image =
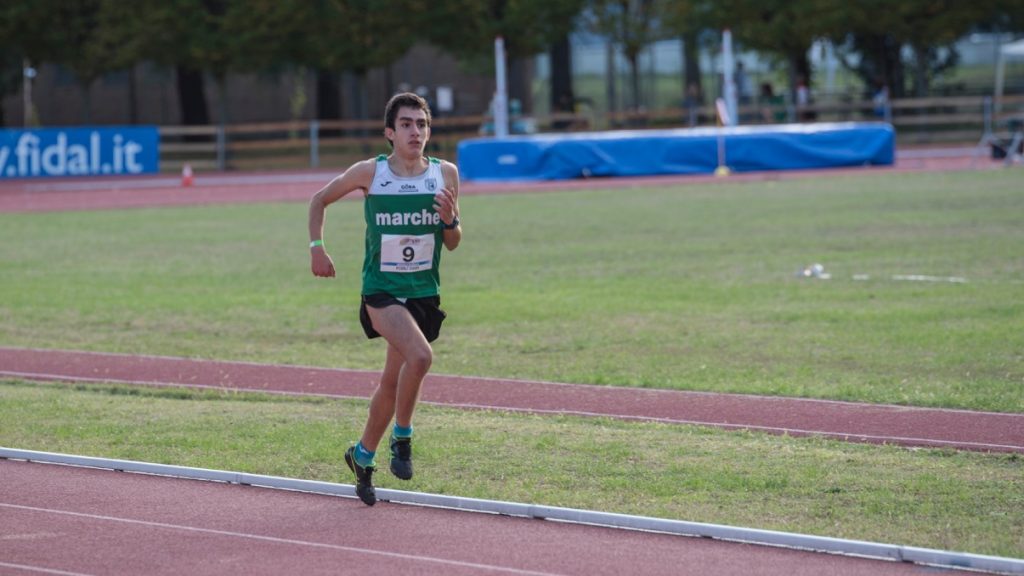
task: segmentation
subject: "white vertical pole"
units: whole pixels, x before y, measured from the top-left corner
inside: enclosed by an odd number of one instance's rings
[[[29,59],[23,59],[23,124],[26,128],[31,126],[34,122],[34,108],[32,94],[32,86],[33,80],[36,75],[36,70],[31,65]]]
[[[493,102],[494,133],[497,138],[507,138],[509,129],[508,122],[507,95],[505,58],[505,51],[503,37],[497,36],[495,40],[496,91]]]
[[[723,30],[723,47],[722,45],[723,69],[724,97],[728,111],[728,118],[726,121],[726,126],[733,126],[737,124],[737,97],[735,80],[734,75],[734,59],[733,55],[731,31],[728,29]]]
[[[999,34],[995,34],[996,65],[996,74],[994,92],[994,112],[997,114],[1001,112],[1004,87],[1005,67],[1005,63]]]

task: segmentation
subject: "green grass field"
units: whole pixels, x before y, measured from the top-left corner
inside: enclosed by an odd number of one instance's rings
[[[405,483],[389,475],[383,455],[375,484],[389,488],[671,518],[1024,558],[1024,461],[1017,455],[992,455],[944,450],[917,450],[649,423],[632,423],[608,419],[539,416],[458,410],[424,406],[418,412],[416,451],[417,477]],[[0,380],[0,445],[348,483],[353,480],[339,457],[349,440],[359,437],[366,409],[366,402],[171,390],[145,390],[103,386],[41,385]]]
[[[602,384],[765,394],[1024,412],[1024,195],[1017,170],[972,173],[827,175],[815,179],[634,189],[464,197],[464,246],[443,256],[443,299],[450,318],[436,347],[433,372]],[[407,485],[381,474],[387,487],[750,526],[1024,558],[1024,466],[1017,456],[905,449],[600,419],[555,418],[422,407],[418,417],[417,480]],[[340,274],[335,280],[314,279],[309,272],[304,204],[268,204],[37,214],[0,214],[0,344],[371,369],[383,362],[383,345],[365,340],[356,318],[363,231],[360,202],[344,202],[329,209],[325,240]],[[367,403],[123,388],[54,386],[0,381],[0,445],[348,482],[339,455],[360,431]],[[798,279],[796,271],[819,261],[832,279]],[[894,275],[965,277],[966,283],[900,281]]]
[[[466,239],[457,252],[443,255],[443,300],[451,318],[436,348],[434,372],[603,384],[782,395],[1019,412],[1024,411],[1024,199],[1017,171],[942,174],[875,174],[788,181],[462,198]],[[362,253],[361,203],[345,202],[329,209],[325,240],[341,276],[333,280],[314,279],[309,271],[304,204],[288,204],[0,215],[0,344],[376,369],[382,363],[384,347],[363,337],[356,314]],[[894,281],[892,275],[963,276],[967,283]],[[797,279],[795,272],[813,262],[823,263],[832,280]]]

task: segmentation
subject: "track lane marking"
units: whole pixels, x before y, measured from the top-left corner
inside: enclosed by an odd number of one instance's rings
[[[721,422],[710,420],[691,420],[604,412],[516,407],[465,403],[452,403],[422,400],[422,404],[440,407],[479,410],[493,410],[517,413],[612,418],[633,421],[705,426],[733,430],[746,430],[793,436],[817,436],[846,441],[877,442],[903,446],[969,448],[977,450],[990,450],[1024,452],[1024,445],[1000,444],[900,436],[875,435],[852,432],[844,432]],[[23,372],[0,370],[0,376],[6,376],[38,380],[138,385],[154,387],[171,387],[232,392],[245,392],[287,396],[296,396],[343,399],[368,400],[368,396],[309,392],[229,386],[206,385],[154,380],[136,380],[96,377],[83,377],[53,374]],[[1008,415],[1003,413],[991,413],[1003,416]]]
[[[422,556],[323,543],[261,535],[142,520],[22,505],[0,502],[0,507],[19,510],[136,525],[189,532],[193,532],[282,544],[319,548],[406,560],[428,562],[457,567],[528,576],[561,576],[555,573],[540,572],[426,556]]]
[[[9,563],[0,561],[0,567],[11,568],[17,570],[62,576],[92,576],[94,575],[84,573],[64,571],[20,564]]]

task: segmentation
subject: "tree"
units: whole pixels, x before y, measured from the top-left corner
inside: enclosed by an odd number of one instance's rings
[[[494,39],[500,35],[504,40],[507,60],[513,63],[545,51],[571,32],[584,0],[450,0],[436,6],[427,14],[425,24],[426,40],[457,58],[464,67],[482,72],[494,72]],[[528,86],[515,83],[516,74],[511,74],[509,94],[524,100],[528,93]]]
[[[699,39],[706,30],[715,26],[712,16],[713,3],[708,0],[680,0],[666,3],[662,16],[665,35],[675,34],[681,37],[684,55],[683,82],[684,100],[694,105],[703,103],[704,99],[699,54],[700,44]]]
[[[23,68],[24,58],[23,51],[16,39],[12,24],[14,24],[8,13],[10,5],[0,6],[0,127],[7,125],[2,101],[5,97],[15,92],[22,83],[23,79]]]
[[[842,0],[721,0],[714,4],[712,11],[713,19],[718,22],[721,28],[730,28],[738,41],[744,46],[776,57],[786,64],[791,98],[796,99],[796,87],[801,79],[809,87],[812,83],[812,73],[808,52],[815,41],[822,38],[843,19],[843,10],[847,3]]]
[[[981,23],[992,19],[997,7],[994,0],[976,0],[972,2],[958,2],[954,0],[903,0],[897,3],[880,0],[865,0],[850,4],[844,10],[843,26],[838,28],[837,44],[845,41],[846,50],[859,55],[859,64],[849,66],[849,58],[844,59],[848,66],[860,75],[868,87],[885,84],[894,98],[907,95],[905,70],[909,67],[912,74],[912,94],[919,97],[927,96],[933,78],[958,63],[958,55],[954,45],[956,41]],[[909,48],[914,57],[906,63],[902,56],[904,47]]]
[[[433,7],[415,0],[318,0],[312,13],[315,22],[310,24],[307,42],[303,48],[303,61],[321,72],[319,86],[329,92],[335,72],[346,71],[354,75],[352,102],[357,118],[365,119],[369,117],[365,94],[366,74],[373,68],[389,66],[407,52],[425,34],[420,30],[425,25],[427,14]]]
[[[119,4],[124,31],[123,44],[128,53],[136,56],[138,61],[150,61],[158,65],[175,70],[181,122],[186,125],[208,125],[210,117],[206,100],[204,73],[209,72],[222,83],[233,64],[232,60],[237,52],[231,49],[233,39],[224,33],[224,20],[231,0],[138,0]]]
[[[642,103],[638,62],[640,52],[650,44],[664,36],[659,21],[654,15],[664,10],[659,0],[592,0],[588,16],[592,30],[609,38],[610,41],[620,46],[630,66],[631,91],[632,95],[630,107],[634,110],[639,109]]]
[[[4,9],[4,34],[6,41],[18,47],[18,52],[35,64],[49,63],[59,65],[72,72],[82,92],[84,101],[83,118],[88,123],[91,117],[89,89],[93,82],[104,74],[118,69],[117,46],[110,42],[109,27],[112,15],[119,5],[112,0],[81,0],[74,2],[66,2],[58,0],[38,0],[30,3],[10,3]]]
[[[561,112],[570,113],[574,111],[576,98],[572,83],[572,54],[569,36],[567,33],[553,43],[549,51],[551,66],[551,82],[550,107],[553,112]]]

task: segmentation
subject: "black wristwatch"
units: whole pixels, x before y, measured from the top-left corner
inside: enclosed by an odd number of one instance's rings
[[[450,224],[446,224],[442,222],[444,230],[452,230],[456,228],[460,225],[460,219],[456,215]]]

